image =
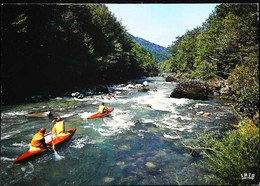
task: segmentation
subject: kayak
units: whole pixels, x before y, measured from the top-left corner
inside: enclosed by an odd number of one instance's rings
[[[35,151],[28,151],[13,161],[15,162],[15,163],[27,160],[30,158],[35,157],[37,155],[43,154],[43,152],[45,152],[50,149],[52,148],[48,148],[46,149],[42,149]],[[76,130],[76,128],[71,129],[73,130],[68,131],[66,135],[54,137],[53,140],[53,144],[54,142],[55,147],[63,142],[67,141],[70,137],[72,137]],[[49,141],[45,143],[48,145],[52,145],[52,141]]]
[[[88,119],[92,119],[105,116],[112,112],[114,109],[115,108],[111,108],[107,110],[109,111],[105,113],[97,113],[87,118]]]

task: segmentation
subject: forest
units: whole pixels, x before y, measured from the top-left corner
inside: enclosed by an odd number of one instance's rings
[[[78,88],[88,88],[94,85],[114,83],[120,82],[149,75],[150,72],[157,72],[157,64],[151,54],[146,51],[144,47],[138,44],[127,34],[126,30],[105,5],[99,4],[73,5],[7,5],[2,6],[2,61],[1,65],[2,93],[2,103],[6,104],[11,103],[22,102],[31,97],[37,95],[60,95],[66,91]]]
[[[241,119],[238,125],[234,125],[238,128],[228,132],[224,135],[208,134],[204,137],[203,146],[214,149],[215,154],[205,153],[205,158],[201,167],[208,167],[210,171],[206,178],[208,184],[229,184],[254,183],[252,182],[243,182],[237,175],[247,172],[254,172],[255,180],[259,180],[259,164],[260,160],[259,149],[259,60],[258,25],[259,25],[257,4],[220,4],[215,9],[205,22],[201,26],[187,32],[183,35],[178,37],[169,48],[170,59],[160,63],[160,70],[177,74],[190,79],[198,79],[206,81],[213,81],[226,80],[232,87],[232,99],[237,103],[241,104],[243,108],[242,112],[235,111]]]
[[[211,153],[204,150],[203,159],[200,163],[200,168],[205,169],[208,174],[205,178],[207,184],[245,184],[237,175],[248,173],[255,173],[256,180],[260,178],[259,164],[260,160],[259,145],[259,41],[258,33],[259,15],[257,4],[219,4],[200,27],[187,31],[184,35],[180,36],[167,48],[169,59],[159,63],[145,47],[134,41],[127,31],[105,5],[99,4],[71,5],[6,5],[2,6],[1,34],[2,40],[1,60],[1,95],[2,104],[9,104],[23,102],[34,95],[55,96],[64,95],[64,92],[81,88],[87,88],[97,85],[122,82],[141,77],[147,76],[151,73],[166,72],[183,76],[189,79],[198,79],[206,81],[216,80],[226,80],[232,87],[232,101],[241,104],[244,111],[239,113],[233,110],[240,118],[240,122],[236,125],[237,129],[220,135],[209,133],[201,138],[199,148],[211,149]]]
[[[168,60],[169,59],[168,56],[167,48],[163,47],[153,43],[141,38],[133,36],[134,35],[129,34],[135,41],[145,47],[146,50],[150,53],[151,53],[157,63],[161,62],[165,60]]]
[[[168,49],[171,59],[167,60],[160,64],[161,70],[179,74],[191,79],[202,79],[206,80],[219,79],[227,79],[229,83],[233,85],[234,99],[237,101],[242,103],[245,107],[250,108],[252,113],[258,111],[259,101],[259,63],[258,59],[259,55],[257,5],[255,4],[221,4],[215,8],[215,10],[201,26],[187,32],[183,35],[178,37]]]

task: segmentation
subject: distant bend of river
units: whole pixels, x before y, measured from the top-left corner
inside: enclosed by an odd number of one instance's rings
[[[221,131],[230,129],[230,125],[237,122],[236,116],[224,105],[225,101],[213,99],[205,101],[186,99],[177,99],[168,97],[176,84],[171,84],[160,77],[148,78],[150,88],[149,92],[139,92],[135,90],[125,94],[118,95],[111,99],[102,96],[89,104],[84,104],[85,100],[81,101],[70,98],[55,99],[43,102],[9,106],[2,106],[1,117],[1,185],[30,185],[34,184],[41,185],[86,185],[90,184],[101,185],[106,184],[113,185],[128,184],[132,185],[169,184],[173,185],[180,184],[205,184],[204,176],[205,172],[192,164],[200,161],[202,157],[194,157],[190,155],[177,138],[175,131],[181,136],[184,143],[191,146],[198,135],[202,135],[211,131]],[[77,130],[72,139],[56,150],[62,158],[58,159],[51,150],[42,156],[20,164],[14,164],[12,161],[28,150],[30,141],[35,133],[42,127],[46,127],[48,133],[51,129],[51,122],[54,118],[32,118],[24,116],[36,108],[42,107],[52,109],[57,107],[61,108],[66,105],[70,105],[72,109],[61,109],[56,114],[62,116],[66,124],[66,131],[76,126]],[[101,102],[105,102],[108,107],[115,107],[114,111],[107,117],[88,120],[89,116],[97,112],[98,106]],[[120,92],[124,88],[121,84],[109,88]],[[196,115],[199,111],[210,112],[211,116]],[[189,107],[195,105],[199,108],[189,109]],[[156,86],[157,92],[152,91]]]

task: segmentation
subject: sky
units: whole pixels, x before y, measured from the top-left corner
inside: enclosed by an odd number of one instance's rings
[[[167,47],[172,44],[173,41],[175,41],[177,36],[181,36],[186,33],[187,30],[191,30],[202,24],[209,16],[214,10],[217,4],[105,4],[109,9],[122,24],[126,28],[129,33],[133,35],[144,39],[161,46]]]

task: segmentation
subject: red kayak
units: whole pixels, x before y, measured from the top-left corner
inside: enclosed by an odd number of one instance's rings
[[[41,154],[51,148],[47,148],[49,149],[42,149],[35,151],[29,151],[25,153],[13,161],[15,162],[15,163],[23,161],[35,156]],[[76,130],[76,128],[71,129],[73,130],[68,131],[68,134],[67,135],[55,137],[53,140],[53,142],[55,146],[55,147],[61,143],[65,141],[71,137],[72,137]],[[45,144],[49,145],[52,145],[52,141],[50,141]]]
[[[114,109],[115,108],[111,108],[107,110],[109,111],[105,113],[97,113],[87,118],[88,119],[92,119],[105,116],[112,112]]]

